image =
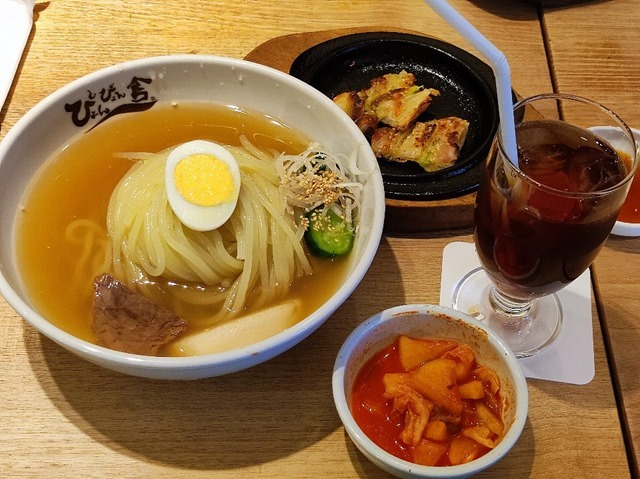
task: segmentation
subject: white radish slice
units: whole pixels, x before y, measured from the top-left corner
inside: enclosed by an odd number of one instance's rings
[[[194,334],[186,336],[175,341],[168,347],[170,354],[174,356],[195,356],[223,352],[247,346],[268,338],[286,329],[294,324],[295,311],[301,307],[300,300],[294,299],[280,304],[224,323]]]

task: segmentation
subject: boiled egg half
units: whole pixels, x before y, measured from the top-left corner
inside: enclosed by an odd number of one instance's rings
[[[167,195],[170,206],[180,221],[186,226],[197,231],[208,231],[216,229],[225,223],[233,213],[238,201],[241,181],[239,167],[234,157],[225,147],[209,141],[195,140],[178,146],[168,154],[165,170],[165,182]]]

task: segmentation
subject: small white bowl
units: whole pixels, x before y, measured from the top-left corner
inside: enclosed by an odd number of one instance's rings
[[[377,162],[364,136],[347,115],[327,97],[307,84],[280,71],[247,61],[206,55],[177,55],[142,59],[112,66],[80,78],[50,95],[28,112],[7,134],[0,146],[0,293],[23,318],[44,335],[81,357],[101,366],[132,375],[160,379],[194,379],[224,375],[259,364],[291,348],[316,330],[352,293],[368,269],[376,253],[382,233],[385,206],[383,185]],[[295,128],[335,153],[348,155],[357,150],[363,171],[371,172],[364,186],[360,228],[345,281],[325,303],[297,324],[274,336],[249,346],[226,352],[195,357],[154,357],[123,353],[95,345],[68,334],[48,321],[34,306],[22,283],[16,255],[15,234],[17,213],[28,185],[43,163],[74,137],[94,127],[104,116],[88,117],[80,109],[72,116],[73,104],[79,105],[89,92],[111,91],[121,92],[120,103],[109,103],[109,109],[129,112],[144,103],[151,108],[154,102],[216,102],[262,112]]]
[[[606,140],[615,148],[627,154],[631,155],[632,152],[628,151],[628,145],[623,136],[622,130],[617,127],[599,126],[589,128],[596,134]],[[621,236],[636,237],[640,236],[640,223],[632,223],[620,221],[616,221],[611,233],[615,235]],[[631,129],[636,141],[636,147],[640,153],[640,130],[632,128]]]
[[[500,460],[518,440],[526,421],[528,409],[528,391],[524,374],[513,353],[504,342],[481,323],[468,315],[452,309],[439,306],[415,304],[395,307],[372,316],[353,331],[340,350],[335,363],[332,382],[335,405],[346,431],[359,450],[371,461],[384,470],[399,477],[409,479],[432,478],[465,478],[478,473]],[[365,435],[352,416],[349,403],[354,380],[364,364],[377,352],[393,343],[400,334],[415,337],[445,338],[468,344],[474,349],[478,362],[495,370],[500,376],[504,406],[503,418],[507,432],[499,444],[484,456],[463,465],[435,467],[419,465],[402,460],[383,450]]]

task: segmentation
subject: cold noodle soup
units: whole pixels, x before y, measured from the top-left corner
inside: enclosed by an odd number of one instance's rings
[[[318,308],[340,287],[346,273],[349,257],[316,258],[291,238],[287,239],[299,256],[288,270],[277,272],[281,264],[295,253],[262,252],[257,272],[247,273],[246,294],[236,290],[229,292],[243,275],[229,266],[224,274],[214,271],[200,276],[184,273],[182,266],[174,267],[167,259],[165,270],[156,276],[148,271],[158,266],[158,257],[139,245],[160,244],[146,228],[135,234],[125,230],[126,242],[114,244],[111,232],[124,226],[119,216],[114,216],[116,207],[122,209],[142,199],[131,197],[114,206],[114,191],[132,182],[134,169],[157,154],[193,140],[204,140],[224,145],[236,155],[251,156],[252,151],[261,158],[239,161],[243,182],[274,155],[300,155],[312,143],[297,131],[260,113],[223,105],[187,103],[183,104],[159,104],[147,111],[115,117],[78,137],[47,162],[25,197],[17,228],[17,253],[24,283],[35,306],[51,323],[73,335],[90,342],[105,345],[96,336],[92,315],[97,288],[94,282],[97,276],[108,273],[132,290],[187,321],[186,334],[194,334],[295,297],[297,307],[288,325],[294,324]],[[180,234],[193,250],[212,255],[214,241],[242,269],[248,261],[245,256],[251,245],[241,244],[240,235],[246,228],[244,209],[231,218],[215,239],[209,232],[194,232],[180,224],[164,203],[158,208],[173,224],[166,228]],[[257,231],[274,230],[274,235],[282,237],[274,225],[282,219],[258,216],[255,222],[265,222]],[[157,355],[176,355],[169,343],[158,344]],[[241,192],[239,203],[244,208],[252,208],[253,201]],[[174,255],[175,244],[162,244],[164,257]],[[148,212],[137,211],[131,221],[143,221]],[[281,277],[291,278],[290,284],[277,284]],[[126,264],[130,257],[141,258],[138,263]],[[274,238],[259,238],[271,247]],[[118,218],[118,224],[108,224],[108,218]],[[274,294],[264,295],[269,286],[274,288]],[[308,266],[301,272],[300,261]],[[276,178],[270,170],[263,174]],[[243,294],[242,302],[232,302]]]

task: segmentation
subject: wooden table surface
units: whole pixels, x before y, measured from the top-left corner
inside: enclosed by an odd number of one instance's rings
[[[333,405],[330,386],[332,365],[339,347],[356,325],[373,313],[398,304],[413,302],[438,303],[443,248],[451,241],[471,241],[469,229],[400,237],[386,234],[370,270],[352,296],[316,333],[289,351],[263,365],[225,377],[188,382],[166,382],[134,378],[107,371],[75,357],[32,329],[0,298],[0,477],[94,478],[389,477],[361,455],[346,436]],[[48,94],[81,75],[121,61],[160,54],[203,53],[242,58],[268,40],[284,35],[346,28],[409,29],[440,38],[475,53],[469,45],[420,1],[336,0],[257,1],[105,0],[53,0],[36,4],[36,23],[14,86],[0,114],[0,140],[22,115]],[[510,454],[480,477],[530,478],[583,477],[637,478],[640,439],[640,367],[634,359],[640,336],[639,290],[640,240],[610,238],[594,267],[593,323],[596,375],[589,384],[582,386],[529,379],[530,408],[525,430]],[[604,1],[541,11],[524,0],[456,0],[451,2],[506,54],[511,66],[514,87],[523,96],[555,90],[595,97],[619,113],[633,126],[640,127],[640,111],[635,96],[640,89],[640,54],[637,49],[640,12],[633,0]]]
[[[546,32],[555,85],[558,91],[574,93],[596,99],[616,112],[632,127],[640,130],[640,103],[637,93],[640,87],[640,32],[638,28],[640,10],[635,0],[622,0],[591,3],[577,8],[552,10],[545,13],[543,24]],[[592,268],[599,305],[601,323],[605,333],[611,373],[623,423],[632,473],[639,478],[640,444],[640,364],[637,359],[637,346],[640,341],[640,238],[626,238],[611,236]]]

